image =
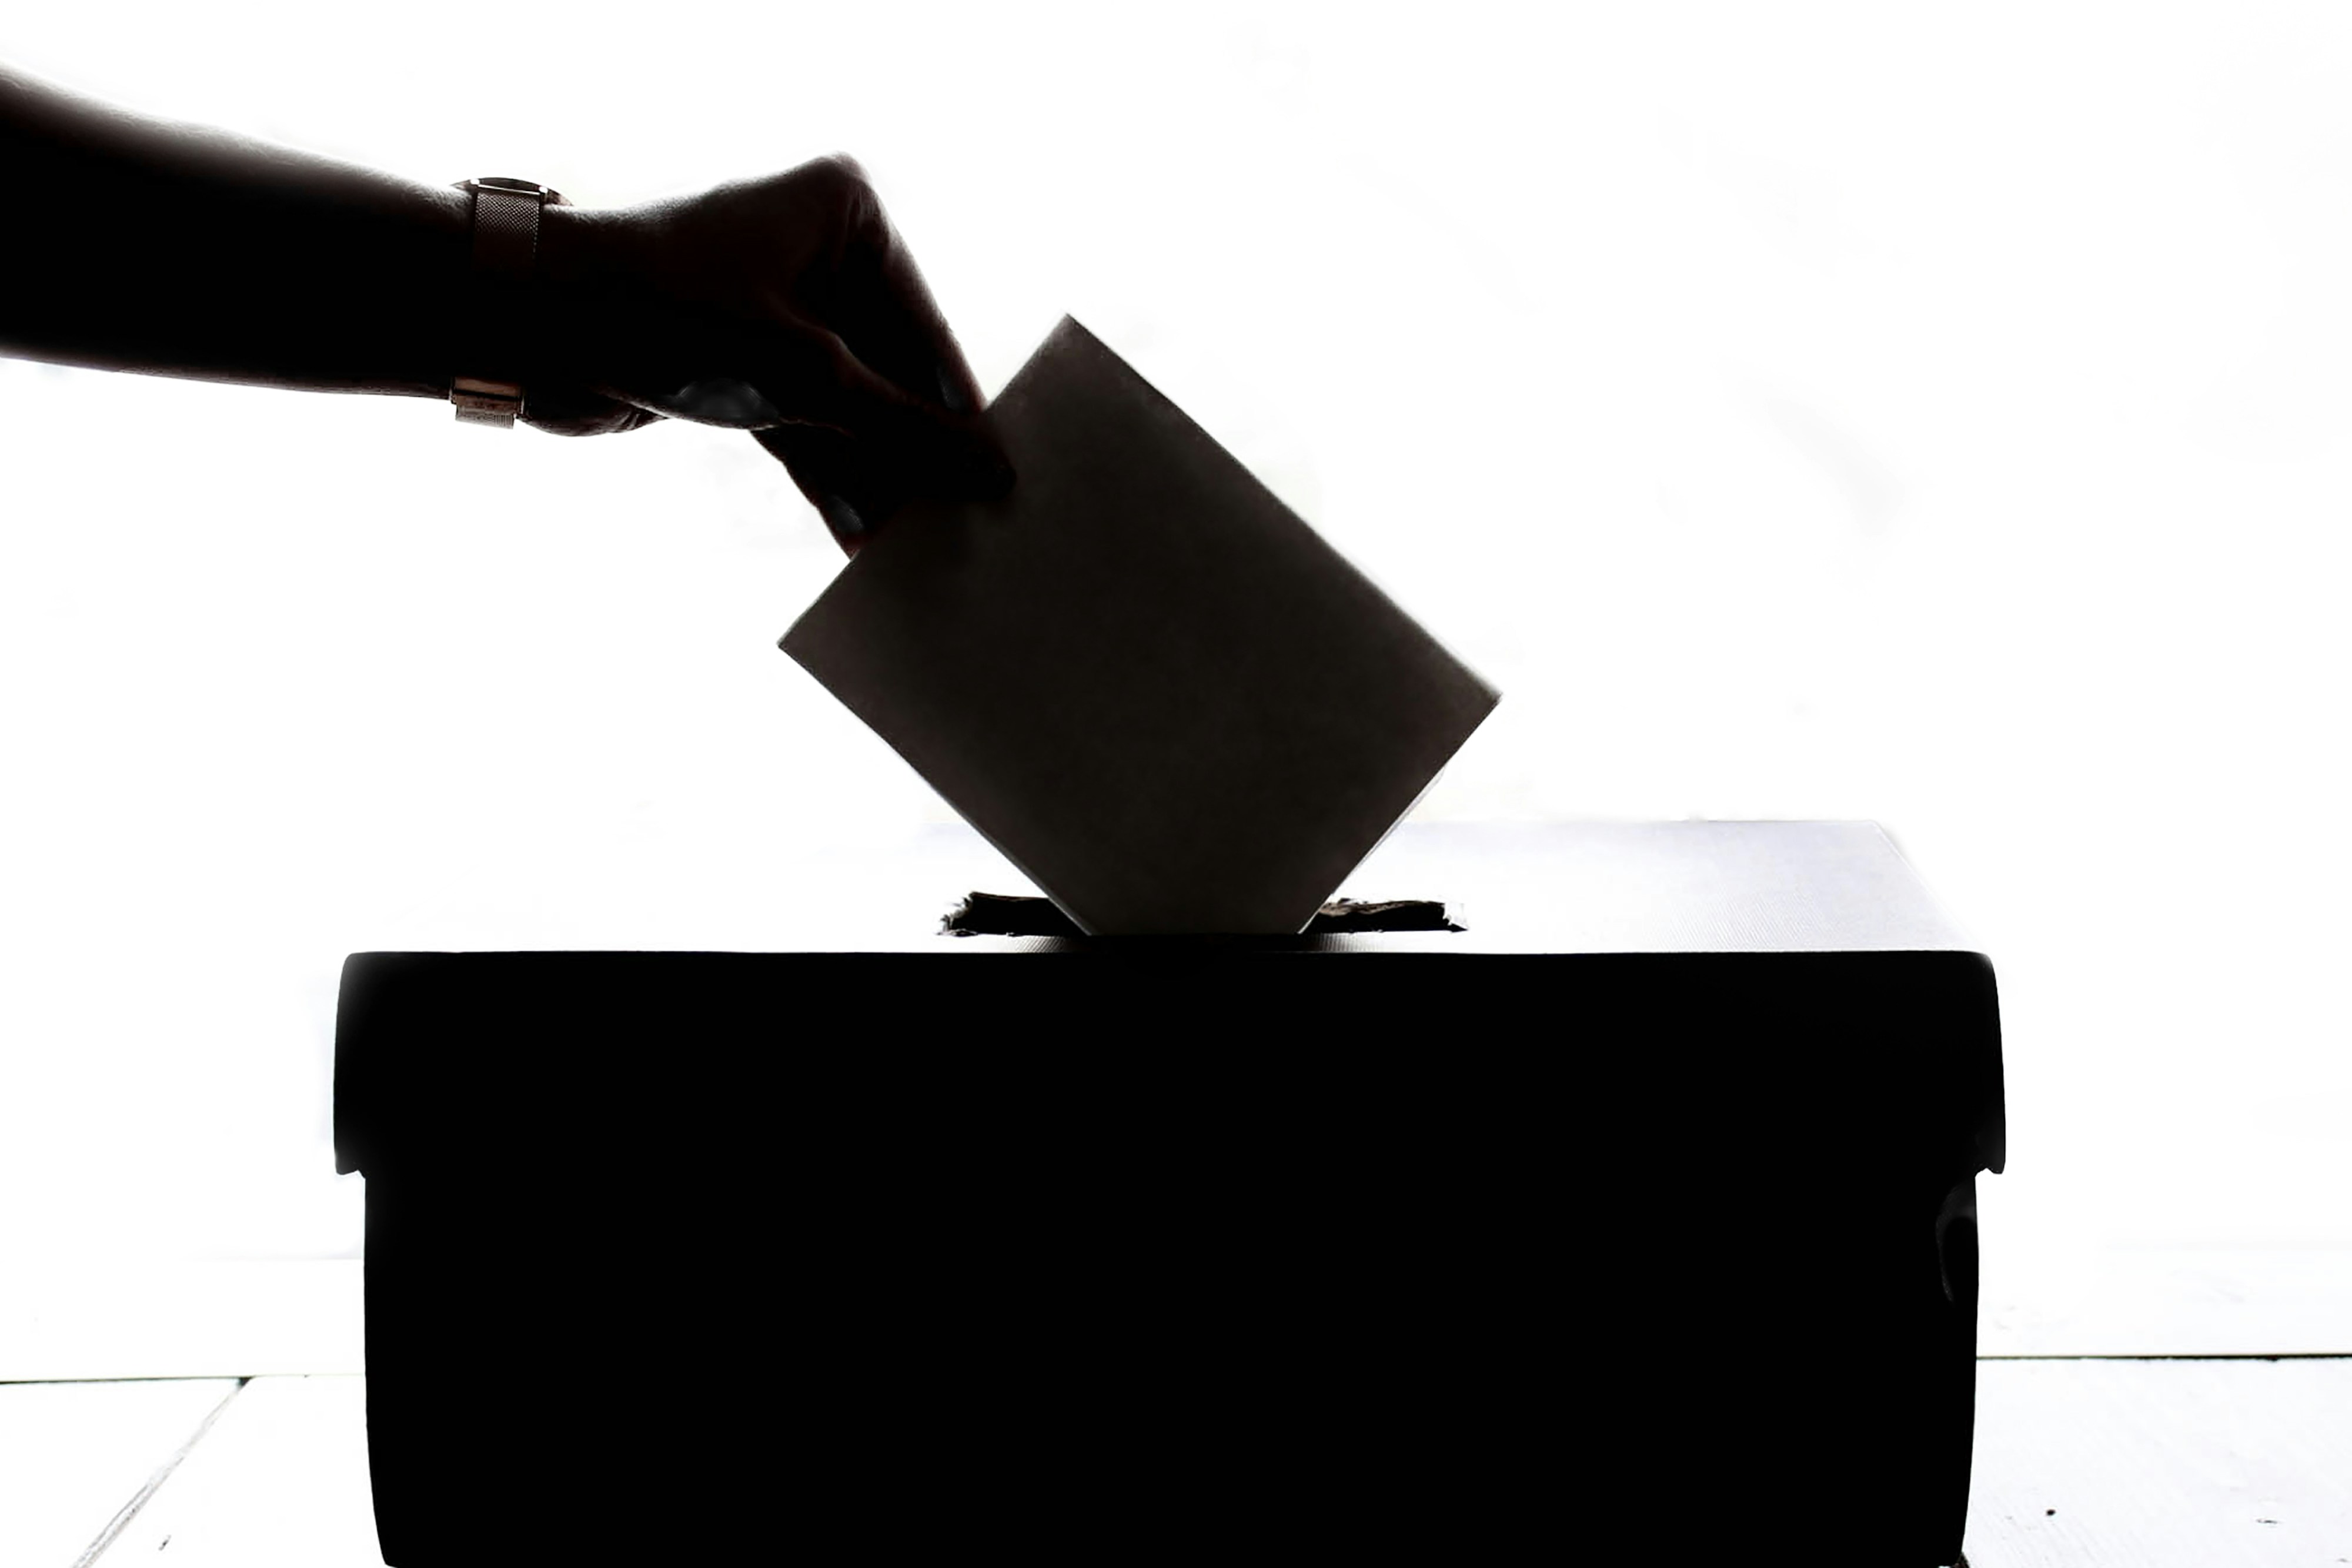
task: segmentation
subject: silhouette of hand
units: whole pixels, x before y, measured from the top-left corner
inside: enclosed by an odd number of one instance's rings
[[[545,290],[540,377],[526,389],[526,422],[562,434],[632,430],[664,416],[747,430],[780,460],[849,553],[915,495],[994,497],[1011,487],[1012,471],[979,414],[981,393],[971,370],[862,169],[850,158],[834,155],[764,179],[720,186],[689,198],[615,210],[549,208],[538,265]]]

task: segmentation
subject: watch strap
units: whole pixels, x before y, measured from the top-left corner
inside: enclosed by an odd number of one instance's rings
[[[545,186],[506,177],[485,177],[458,183],[472,197],[467,352],[479,374],[455,375],[450,396],[458,421],[511,428],[523,408],[523,389],[515,377],[513,310],[520,289],[532,277],[542,207],[549,203],[562,204],[563,197]]]

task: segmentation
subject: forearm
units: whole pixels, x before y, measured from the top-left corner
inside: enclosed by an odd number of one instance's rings
[[[0,67],[0,160],[12,241],[0,248],[0,352],[71,364],[299,388],[445,397],[449,388],[469,252],[469,205],[466,194],[200,128],[142,119],[71,95]]]
[[[551,204],[541,213],[530,269],[476,266],[472,195],[197,127],[145,120],[0,68],[0,352],[64,363],[301,389],[446,397],[457,375],[521,387],[520,422],[567,436],[633,430],[668,417],[754,432],[845,537],[876,527],[910,496],[1002,495],[1013,478],[982,414],[980,385],[862,169],[840,154],[686,197],[599,212]]]

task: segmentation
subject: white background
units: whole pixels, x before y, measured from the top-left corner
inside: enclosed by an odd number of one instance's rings
[[[2352,498],[2352,10],[2322,5],[1853,6],[410,5],[380,14],[226,1],[19,8],[0,57],[86,92],[441,182],[510,172],[614,205],[848,150],[866,162],[992,393],[1066,310],[1131,360],[1507,695],[1422,808],[1423,817],[1865,817],[1882,821],[2000,968],[2012,1167],[1983,1186],[1991,1276],[2029,1298],[2097,1249],[2352,1244],[2352,1053],[2347,1053],[2346,522]],[[355,1256],[359,1184],[333,1177],[327,1135],[333,983],[345,952],[395,947],[772,946],[782,894],[950,813],[772,645],[841,559],[782,471],[746,438],[678,425],[590,443],[457,427],[444,405],[205,386],[0,361],[0,1255],[24,1270],[79,1258]]]

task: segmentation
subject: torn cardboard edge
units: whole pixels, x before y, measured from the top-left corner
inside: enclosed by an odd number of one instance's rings
[[[1087,934],[1047,897],[1034,895],[1000,895],[974,891],[944,918],[940,934],[956,936],[989,936],[1078,937]],[[1324,904],[1299,935],[1317,936],[1387,932],[1463,932],[1465,928],[1450,921],[1444,903],[1412,900],[1373,902],[1341,899]]]

